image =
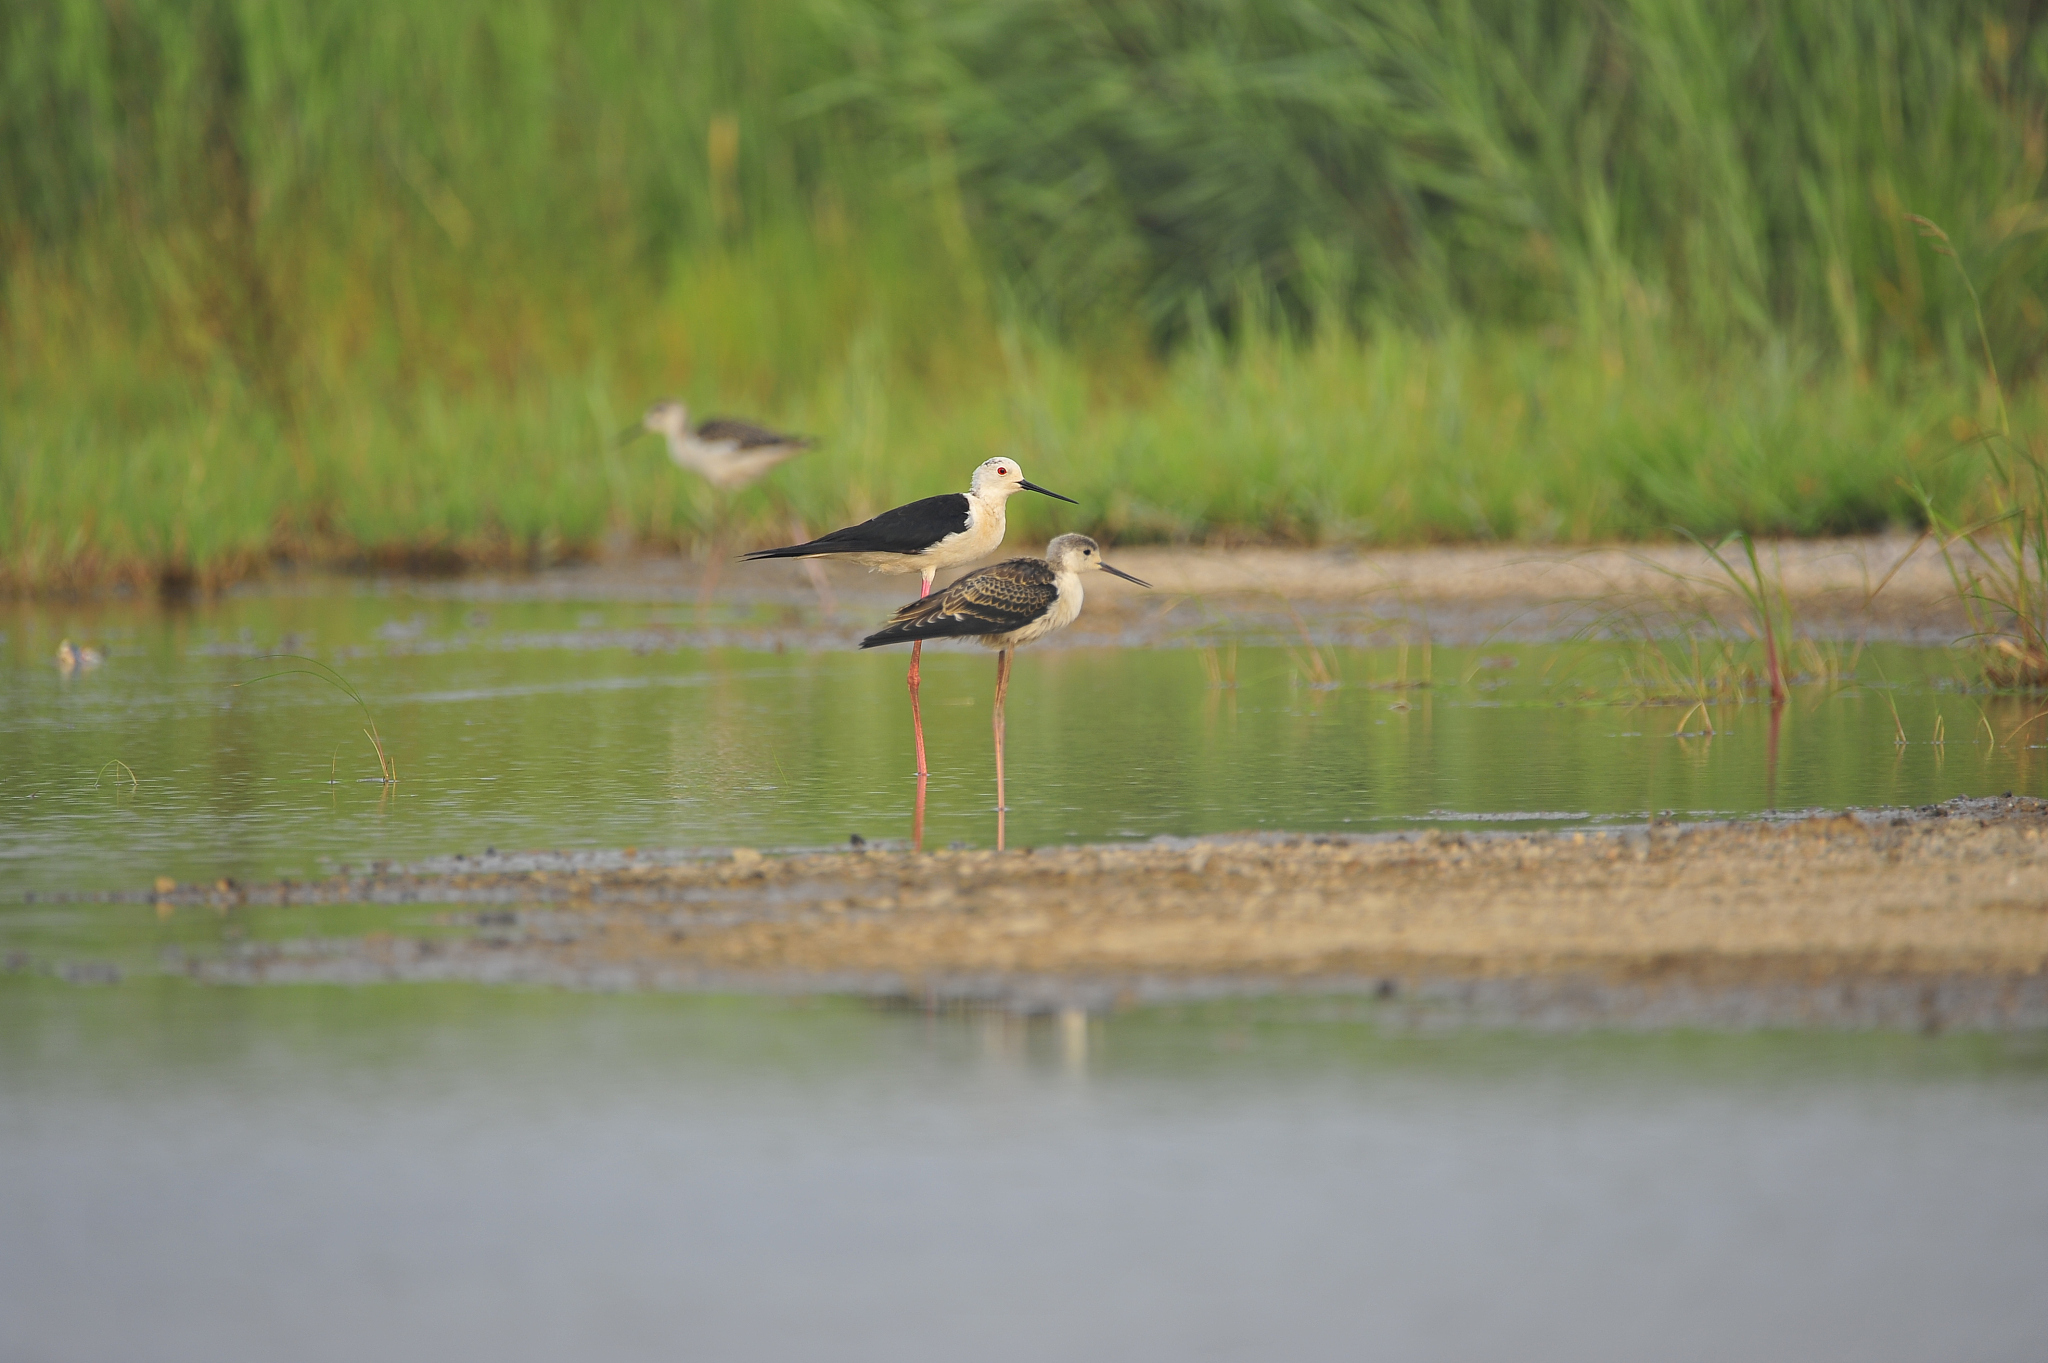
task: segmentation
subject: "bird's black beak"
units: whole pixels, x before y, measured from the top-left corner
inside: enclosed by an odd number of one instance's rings
[[[1113,567],[1104,562],[1099,564],[1101,570],[1142,587],[1150,588],[1151,584]]]
[[[1019,486],[1024,490],[1036,492],[1070,504],[1079,504],[1075,500],[1046,489],[1027,480],[1020,480]]]

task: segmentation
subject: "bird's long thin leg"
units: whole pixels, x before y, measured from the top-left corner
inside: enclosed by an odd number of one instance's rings
[[[928,778],[921,775],[917,778],[916,794],[913,814],[912,849],[916,853],[922,850],[928,785]]]
[[[920,698],[921,672],[921,640],[913,642],[907,682],[912,707],[917,776],[922,779],[928,775],[925,742],[922,728]],[[920,600],[929,595],[933,576],[928,573],[921,577]]]
[[[913,641],[907,681],[912,711],[916,765],[916,773],[921,779],[929,775],[921,719],[920,694],[920,683],[921,641]]]
[[[835,618],[837,613],[836,599],[830,588],[828,580],[822,568],[815,560],[807,559],[802,561],[813,587],[819,598],[822,615],[828,620]]]
[[[1007,809],[1004,766],[1005,726],[1004,707],[1010,671],[1010,650],[1004,649],[998,652],[996,685],[992,720],[999,815]],[[999,817],[999,845],[1001,824]]]
[[[700,579],[697,608],[700,626],[709,607],[721,574],[726,546],[725,532],[732,499],[714,491],[708,562],[704,578]]]
[[[837,612],[836,600],[823,569],[815,559],[805,558],[800,561],[819,599],[822,615],[828,620],[834,618]],[[800,544],[808,541],[811,537],[801,517],[792,516],[790,526],[792,537],[791,543]]]

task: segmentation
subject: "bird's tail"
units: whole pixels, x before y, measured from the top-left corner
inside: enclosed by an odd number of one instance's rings
[[[811,556],[822,552],[815,541],[808,543],[747,552],[741,556],[745,560],[751,561],[784,558],[798,558]]]
[[[862,640],[860,648],[864,649],[937,637],[947,637],[956,632],[945,628],[942,620],[942,593],[934,593],[899,608],[882,628]]]

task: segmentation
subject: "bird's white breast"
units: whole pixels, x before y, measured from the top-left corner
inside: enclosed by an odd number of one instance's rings
[[[799,451],[790,445],[761,446],[744,451],[736,440],[705,441],[692,432],[669,438],[669,449],[672,460],[680,466],[698,474],[721,489],[729,490],[754,481],[774,466]]]
[[[1001,500],[986,500],[970,495],[968,524],[966,528],[940,540],[916,556],[919,565],[940,568],[956,566],[972,562],[993,552],[1001,545],[1006,533],[1005,505]]]

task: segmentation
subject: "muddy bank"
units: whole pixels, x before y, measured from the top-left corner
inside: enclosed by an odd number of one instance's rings
[[[1111,547],[1112,561],[1153,584],[1149,592],[1105,578],[1090,582],[1085,616],[1046,647],[1199,643],[1215,638],[1297,643],[1304,632],[1318,641],[1353,644],[1525,642],[1674,628],[1704,613],[1738,628],[1742,606],[1720,569],[1697,545],[1664,544],[1574,549],[1519,545],[1431,546],[1404,549],[1162,546]],[[878,620],[916,593],[913,580],[829,566],[823,598],[804,567],[792,563],[710,564],[671,558],[631,557],[528,575],[485,575],[440,582],[394,580],[411,594],[486,602],[508,600],[707,602],[743,613],[785,616],[780,626],[718,624],[710,617],[681,631],[702,642],[750,646],[852,646]],[[1937,549],[1906,536],[1874,536],[1761,545],[1765,569],[1782,587],[1800,631],[1815,637],[1948,644],[1969,628]],[[1039,552],[1041,544],[1011,541],[1003,556]]]
[[[275,904],[378,902],[445,906],[434,921],[463,931],[430,939],[395,936],[242,945],[183,965],[200,980],[250,982],[457,979],[604,988],[825,990],[1049,1008],[1278,991],[1367,991],[1399,1007],[1529,1023],[2048,1027],[2048,801],[1995,799],[1799,819],[1577,833],[1209,838],[1007,852],[867,850],[765,856],[750,850],[660,862],[625,853],[469,860],[292,885],[161,886],[154,896],[163,914],[204,907],[253,913]]]
[[[1275,600],[1306,604],[1319,614],[1345,602],[1372,603],[1378,613],[1427,625],[1442,642],[1475,642],[1484,637],[1539,640],[1616,628],[1665,628],[1703,612],[1731,624],[1743,611],[1726,573],[1701,547],[1687,543],[1565,549],[1502,545],[1438,546],[1391,550],[1133,549],[1118,552],[1161,591],[1234,604],[1241,611],[1271,610]],[[1966,628],[1952,581],[1935,546],[1902,535],[1760,545],[1762,565],[1806,631],[1819,636],[1946,644]]]
[[[1108,578],[1090,581],[1084,617],[1039,647],[1197,645],[1217,640],[1348,644],[1536,642],[1675,631],[1709,617],[1730,629],[1742,629],[1746,610],[1727,575],[1699,545],[1665,543],[1584,547],[1485,544],[1379,548],[1367,546],[1105,546],[1113,562],[1154,585],[1148,591]],[[751,563],[632,553],[528,572],[483,570],[445,575],[281,569],[222,591],[229,599],[359,594],[474,603],[555,602],[689,608],[648,627],[613,633],[627,647],[849,648],[916,592],[915,578],[872,573],[849,564]],[[1787,540],[1758,546],[1768,581],[1782,590],[1798,633],[1814,638],[1947,645],[1969,631],[1967,618],[1936,545],[1909,536],[1881,535],[1819,540]],[[1042,552],[1042,543],[1013,538],[994,559]],[[940,574],[940,586],[980,564]]]

